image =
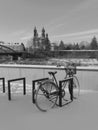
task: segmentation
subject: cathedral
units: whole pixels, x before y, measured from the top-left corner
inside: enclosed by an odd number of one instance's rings
[[[45,33],[45,29],[43,27],[42,30],[41,35],[39,38],[38,33],[36,27],[34,29],[33,44],[32,48],[35,49],[48,50],[50,49],[51,45],[49,40],[48,35],[49,34]]]

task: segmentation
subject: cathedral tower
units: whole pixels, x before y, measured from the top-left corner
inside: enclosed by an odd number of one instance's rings
[[[38,36],[37,30],[35,26],[34,31],[34,38],[37,38]]]
[[[42,33],[42,38],[45,38],[45,30],[43,26]]]

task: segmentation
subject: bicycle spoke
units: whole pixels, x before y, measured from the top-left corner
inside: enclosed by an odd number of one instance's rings
[[[49,96],[49,100],[51,100],[56,99],[56,95],[54,98],[54,95],[51,99]]]
[[[47,81],[48,82],[45,82],[42,84],[41,85],[36,92],[36,97],[35,98],[36,102],[36,106],[37,106],[39,110],[44,111],[46,111],[54,106],[57,100],[58,95],[56,94],[54,94],[52,93],[57,91],[57,88],[55,84],[51,82]]]
[[[44,94],[39,94],[37,95],[41,95],[46,96]]]

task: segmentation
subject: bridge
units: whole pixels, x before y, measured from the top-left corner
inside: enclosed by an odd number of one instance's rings
[[[6,56],[10,55],[14,58],[12,59],[15,60],[19,57],[21,57],[25,54],[27,53],[24,51],[17,51],[7,46],[3,45],[0,44],[0,56]]]

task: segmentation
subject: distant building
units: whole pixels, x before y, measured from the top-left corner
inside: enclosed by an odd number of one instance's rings
[[[51,51],[54,51],[57,45],[56,43],[51,43]]]
[[[50,41],[48,37],[48,36],[47,32],[45,35],[45,30],[43,27],[41,35],[39,38],[38,33],[36,28],[35,26],[34,31],[33,42],[32,47],[33,49],[37,49],[46,50],[51,49],[51,46]]]

